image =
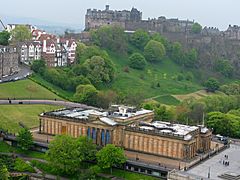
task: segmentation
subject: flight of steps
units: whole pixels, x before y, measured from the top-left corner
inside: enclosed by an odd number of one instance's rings
[[[240,180],[240,175],[235,174],[231,173],[226,173],[224,174],[223,174],[219,176],[218,177],[225,180]]]

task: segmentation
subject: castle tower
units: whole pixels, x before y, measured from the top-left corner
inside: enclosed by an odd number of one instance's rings
[[[106,6],[105,10],[108,11],[109,11],[110,7],[111,6],[107,5]]]

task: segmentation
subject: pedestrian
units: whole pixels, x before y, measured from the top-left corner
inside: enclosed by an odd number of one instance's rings
[[[223,159],[223,164],[224,166],[225,162]]]

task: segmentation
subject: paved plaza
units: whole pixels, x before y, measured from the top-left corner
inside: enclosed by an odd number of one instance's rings
[[[209,169],[210,171],[210,179],[212,179],[216,180],[217,179],[221,179],[217,176],[224,174],[225,173],[229,173],[240,174],[240,145],[231,145],[230,148],[229,148],[222,152],[214,156],[195,167],[189,170],[187,173],[200,176],[207,178],[208,177]],[[224,165],[222,161],[227,162],[225,161],[229,162],[229,165]],[[225,156],[226,154],[228,157],[227,159]]]

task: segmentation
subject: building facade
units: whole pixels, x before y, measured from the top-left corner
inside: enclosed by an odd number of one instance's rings
[[[176,18],[168,19],[167,18],[163,16],[156,18],[144,20],[142,18],[142,12],[141,12],[135,8],[132,8],[131,11],[125,10],[120,11],[116,11],[110,10],[109,6],[107,5],[105,9],[105,10],[88,9],[86,14],[85,17],[85,30],[96,29],[102,26],[110,25],[114,25],[121,26],[124,30],[131,31],[135,31],[138,29],[142,29],[146,31],[151,31],[163,33],[165,32],[176,33],[186,33],[191,32],[192,25],[194,24],[194,21],[184,20],[180,20]]]
[[[18,66],[19,56],[17,50],[17,48],[12,46],[0,46],[0,79],[2,79],[2,77],[7,76],[13,74],[13,73],[18,71]]]
[[[104,146],[107,144],[114,144],[117,146],[122,147],[126,150],[158,156],[183,160],[186,159],[191,159],[195,157],[198,152],[207,152],[210,150],[211,136],[211,131],[206,128],[198,126],[189,126],[158,121],[152,122],[154,115],[152,111],[141,109],[140,111],[133,108],[122,106],[114,106],[108,111],[102,111],[91,109],[83,109],[79,108],[69,109],[64,109],[57,111],[44,113],[40,115],[40,124],[39,129],[41,133],[53,135],[67,134],[74,137],[83,136],[87,136],[93,139],[94,143],[100,146]]]
[[[23,63],[30,65],[34,60],[38,60],[41,59],[42,45],[40,41],[25,41],[27,42],[20,43],[20,61]]]

